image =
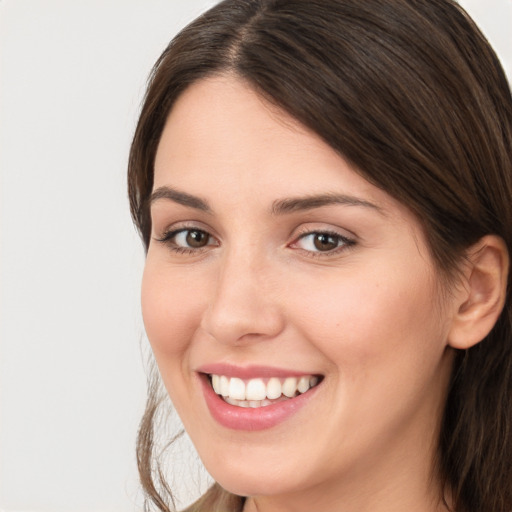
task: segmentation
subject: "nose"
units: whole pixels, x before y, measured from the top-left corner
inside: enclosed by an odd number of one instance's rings
[[[227,256],[219,265],[216,285],[211,294],[211,301],[203,315],[201,323],[201,328],[220,343],[236,345],[241,345],[253,342],[274,339],[284,328],[285,322],[279,298],[279,281],[271,270],[270,265],[265,263],[262,257],[248,256],[247,252],[243,254]]]

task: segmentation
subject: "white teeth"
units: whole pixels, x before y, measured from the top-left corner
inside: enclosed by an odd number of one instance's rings
[[[220,376],[219,381],[220,390],[220,394],[224,397],[230,396],[229,395],[229,380],[228,378],[224,376]]]
[[[229,397],[240,400],[246,400],[245,383],[241,379],[237,378],[231,378],[229,382]]]
[[[268,382],[266,388],[266,397],[269,399],[276,399],[280,397],[282,393],[282,388],[280,380],[277,378],[271,378]]]
[[[221,394],[220,382],[220,378],[219,375],[212,375],[212,386],[216,394]]]
[[[257,401],[237,400],[229,397],[225,397],[224,399],[228,404],[244,408],[255,408],[264,407],[272,404],[272,402],[266,399],[265,400]]]
[[[211,374],[211,384],[216,394],[222,395],[227,403],[241,407],[260,407],[272,404],[271,400],[275,400],[282,397],[292,398],[299,394],[304,393],[319,383],[319,377],[310,375],[298,378],[294,377],[289,377],[283,380],[276,377],[271,377],[265,385],[264,379],[258,378],[245,381],[239,378],[233,377],[229,378],[225,376]]]
[[[301,393],[303,393],[307,391],[309,389],[310,385],[310,378],[308,377],[304,377],[304,376],[300,378],[297,386],[297,390]]]
[[[293,377],[290,377],[285,380],[283,385],[282,388],[282,393],[286,396],[290,398],[294,397],[297,390],[297,379]]]
[[[252,379],[247,382],[246,388],[246,399],[252,401],[259,401],[265,399],[267,396],[266,391],[266,387],[262,379]]]

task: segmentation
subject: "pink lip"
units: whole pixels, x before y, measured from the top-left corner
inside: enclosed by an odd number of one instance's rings
[[[237,377],[241,379],[264,378],[268,378],[275,377],[280,378],[295,377],[299,377],[307,375],[312,375],[312,373],[273,367],[261,366],[254,365],[245,367],[237,366],[225,363],[212,363],[200,367],[195,371],[202,373],[209,374],[222,375],[228,377]]]
[[[215,393],[206,374],[198,374],[201,382],[204,397],[208,408],[213,418],[221,425],[229,429],[251,431],[257,431],[271,428],[285,421],[292,416],[308,403],[311,398],[316,394],[317,386],[294,398],[263,407],[255,408],[246,408],[230,405]],[[238,378],[252,378],[243,376]],[[219,373],[223,376],[227,373]],[[278,376],[274,372],[272,376]],[[261,372],[257,374],[262,377]],[[289,372],[285,375],[290,376]],[[240,376],[239,372],[236,376]]]

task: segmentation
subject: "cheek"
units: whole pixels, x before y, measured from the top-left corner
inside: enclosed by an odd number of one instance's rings
[[[366,272],[362,275],[355,271],[344,274],[340,279],[317,280],[313,283],[303,283],[310,290],[304,303],[295,306],[303,312],[299,316],[302,329],[317,347],[334,365],[347,366],[344,370],[350,372],[351,368],[363,369],[383,365],[384,361],[394,361],[421,365],[424,357],[430,354],[437,358],[443,350],[444,328],[436,311],[436,298],[428,272],[400,272],[390,269],[375,269],[372,273]],[[291,300],[300,300],[305,294],[291,293]]]
[[[316,288],[311,287],[306,300],[299,305],[299,299],[295,298],[301,332],[323,355],[330,365],[328,373],[331,378],[329,384],[335,405],[330,412],[333,437],[340,430],[346,432],[345,445],[350,453],[350,446],[366,446],[369,439],[384,443],[396,438],[398,431],[418,418],[418,424],[431,427],[442,399],[450,368],[444,363],[446,329],[440,321],[432,285],[427,275],[416,274],[412,280],[385,272],[368,280],[356,274],[337,283],[333,280],[323,285],[316,279]]]
[[[148,258],[143,275],[141,297],[142,313],[146,332],[158,362],[161,357],[174,357],[184,352],[188,347],[199,324],[202,306],[201,293],[179,272],[173,272],[168,269],[162,269],[162,265],[156,265]]]

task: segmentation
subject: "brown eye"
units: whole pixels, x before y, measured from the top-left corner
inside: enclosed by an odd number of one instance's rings
[[[208,245],[209,240],[210,236],[209,234],[203,231],[197,230],[187,230],[185,238],[186,244],[191,248],[200,248]]]
[[[167,245],[171,249],[176,252],[181,253],[193,252],[207,247],[208,246],[214,246],[218,245],[216,239],[207,232],[199,229],[189,228],[168,232],[161,238],[157,240]]]
[[[318,233],[314,235],[313,246],[319,251],[328,251],[336,249],[339,245],[339,237],[337,237],[327,233]]]
[[[310,253],[319,255],[322,253],[327,256],[330,254],[336,254],[341,250],[345,249],[355,244],[354,241],[340,234],[332,232],[320,232],[307,233],[299,237],[297,241],[291,246],[302,249]]]

